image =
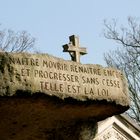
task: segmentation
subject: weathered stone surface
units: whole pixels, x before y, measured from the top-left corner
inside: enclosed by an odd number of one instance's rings
[[[68,61],[50,56],[46,54],[28,54],[0,53],[0,140],[29,140],[71,140],[69,139],[78,140],[92,139],[96,131],[92,131],[92,128],[96,128],[96,122],[110,116],[121,113],[128,109],[129,105],[127,83],[123,74],[118,70],[110,68],[104,68],[98,65],[83,65],[79,63]]]
[[[106,100],[112,102],[116,102],[116,104],[120,104],[127,107],[129,103],[128,98],[128,94],[127,83],[122,73],[116,69],[108,68],[104,68],[98,65],[82,65],[82,64],[64,60],[50,56],[46,54],[20,54],[0,53],[0,86],[1,84],[0,91],[0,95],[3,96],[5,95],[12,96],[19,90],[32,92],[31,94],[38,92],[44,93],[51,96],[56,96],[62,99],[68,98],[70,97],[74,99],[83,101],[92,100]]]

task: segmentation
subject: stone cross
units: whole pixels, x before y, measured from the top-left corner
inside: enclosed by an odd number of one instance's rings
[[[80,63],[80,55],[84,55],[87,54],[86,49],[87,48],[80,48],[79,42],[79,38],[77,36],[73,35],[69,37],[70,43],[68,44],[63,45],[63,52],[69,52],[70,55],[73,62],[74,61]]]

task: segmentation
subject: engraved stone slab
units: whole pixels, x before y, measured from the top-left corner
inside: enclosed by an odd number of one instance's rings
[[[115,113],[120,112],[120,113],[128,109],[129,104],[127,84],[126,80],[123,74],[119,71],[115,69],[109,68],[104,68],[99,65],[90,65],[92,64],[83,65],[79,63],[68,61],[45,54],[33,54],[21,53],[17,54],[13,53],[7,53],[1,52],[0,55],[0,96],[14,96],[20,93],[21,94],[30,93],[28,94],[33,95],[36,93],[42,93],[48,96],[53,97],[57,97],[62,100],[71,99],[78,103],[80,102],[85,103],[89,103],[91,112],[89,112],[89,116],[105,118]],[[122,106],[122,108],[118,107],[115,111],[115,107],[111,105],[113,103]],[[106,110],[108,107],[111,112],[107,114]],[[72,106],[68,106],[72,109],[74,109]],[[76,112],[78,109],[73,110]],[[84,113],[87,115],[88,116],[88,113]]]
[[[127,83],[123,73],[115,69],[109,68],[104,68],[99,65],[84,65],[77,63],[61,59],[45,54],[28,54],[0,53],[0,95],[3,96],[5,95],[12,96],[16,93],[17,90],[30,91],[32,94],[38,92],[44,93],[51,96],[56,96],[63,99],[70,97],[79,100],[83,101],[90,100],[102,100],[113,101],[124,106],[128,106],[129,101],[128,98],[128,94]]]

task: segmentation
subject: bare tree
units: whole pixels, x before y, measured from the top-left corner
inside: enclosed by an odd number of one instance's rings
[[[27,51],[33,48],[35,42],[35,38],[31,37],[32,36],[25,31],[17,32],[13,32],[15,31],[8,29],[10,30],[0,30],[0,49],[1,51],[14,52],[22,52]]]
[[[118,27],[117,24],[116,20],[112,20],[111,24],[106,21],[104,21],[105,28],[104,32],[104,36],[108,39],[114,40],[115,41],[123,46],[124,47],[118,48],[114,51],[109,52],[104,55],[105,60],[108,66],[116,67],[124,72],[128,81],[129,87],[130,96],[131,100],[131,104],[130,109],[126,112],[132,119],[136,120],[139,125],[140,125],[140,22],[138,25],[138,20],[135,18],[129,17],[128,20],[128,27],[127,25]]]

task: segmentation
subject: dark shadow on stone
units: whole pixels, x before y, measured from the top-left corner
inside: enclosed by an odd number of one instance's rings
[[[79,101],[75,99],[71,98],[67,98],[63,100],[55,96],[50,96],[40,92],[32,94],[30,91],[24,91],[18,90],[14,96],[0,96],[0,136],[5,140],[11,140],[9,139],[18,140],[28,140],[26,139],[35,140],[89,140],[93,138],[97,130],[97,126],[96,122],[102,120],[115,114],[119,114],[123,112],[128,107],[124,106],[118,105],[114,102],[108,102],[105,100],[97,100]]]

